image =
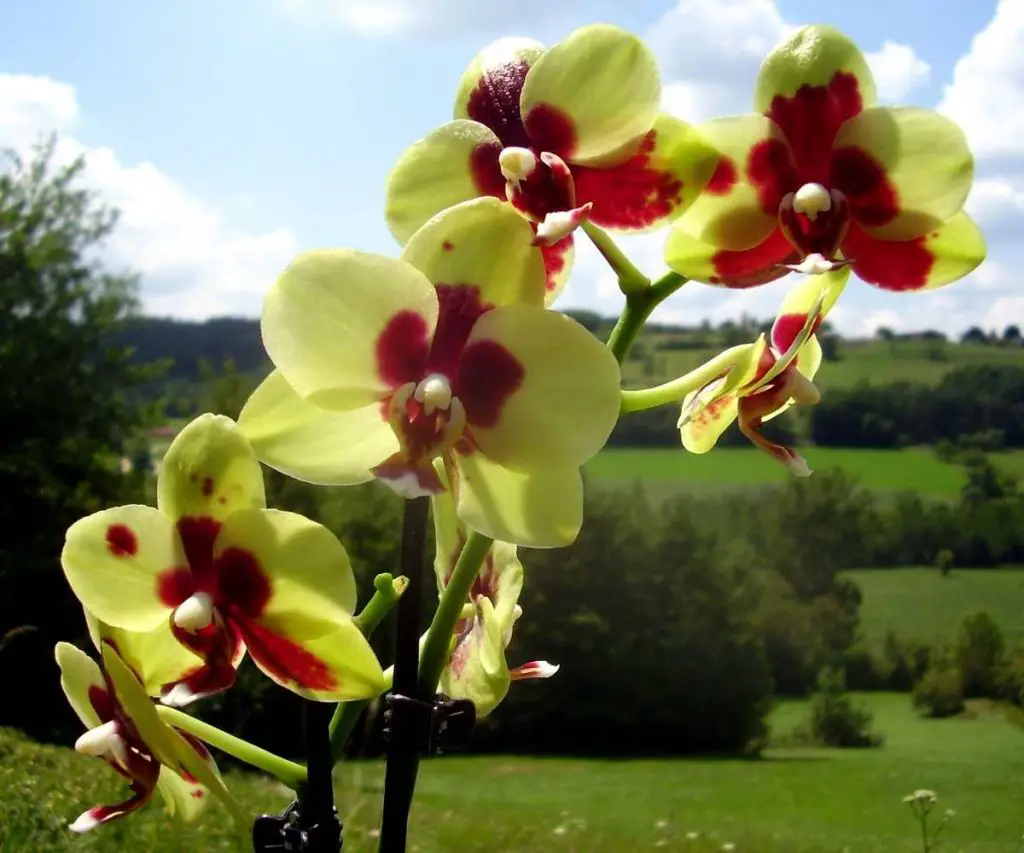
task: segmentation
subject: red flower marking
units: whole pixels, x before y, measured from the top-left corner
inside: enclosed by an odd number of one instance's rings
[[[409,458],[415,460],[420,459],[413,450],[408,453],[408,459],[404,453],[396,453],[379,465],[372,469],[373,476],[381,480],[395,482],[401,481],[410,476],[414,476],[421,492],[425,494],[440,494],[446,490],[430,460],[424,463],[409,462]]]
[[[589,218],[602,227],[625,229],[641,229],[669,216],[682,200],[683,183],[673,172],[662,169],[656,158],[657,132],[652,129],[646,136],[636,154],[619,166],[604,169],[573,166],[578,203],[594,202]]]
[[[206,516],[187,516],[179,519],[177,523],[178,533],[197,589],[210,591],[214,572],[213,561],[214,543],[221,529],[221,522]]]
[[[201,490],[204,496],[208,497],[213,494],[214,483],[212,477],[205,477],[203,481]]]
[[[738,178],[736,166],[733,160],[724,155],[720,155],[714,172],[704,191],[714,195],[724,195],[731,191],[737,182]]]
[[[484,196],[493,196],[505,201],[506,197],[505,187],[506,181],[501,171],[499,160],[502,147],[499,143],[483,143],[476,146],[471,153],[469,166],[473,181],[479,193]]]
[[[899,201],[896,189],[889,180],[884,168],[862,149],[850,146],[836,149],[832,154],[831,169],[831,182],[848,197],[853,217],[862,224],[868,226],[880,226],[891,222],[899,212]]]
[[[242,618],[238,623],[245,643],[255,661],[281,681],[313,691],[324,692],[337,690],[338,682],[326,663],[303,647],[274,633],[260,623]]]
[[[800,185],[798,176],[792,160],[792,154],[785,142],[779,139],[765,139],[754,145],[749,153],[746,167],[747,179],[756,191],[762,211],[775,218],[783,196],[798,189]]]
[[[541,103],[533,107],[525,117],[525,127],[534,149],[552,152],[566,160],[570,159],[577,146],[577,134],[573,120],[563,112],[548,104]],[[529,146],[528,141],[524,147]]]
[[[442,250],[446,252],[450,252],[454,250],[454,245],[450,240],[445,240],[442,244]]]
[[[166,607],[175,608],[196,592],[196,582],[190,568],[178,567],[165,570],[157,575],[156,584],[158,598]]]
[[[550,213],[570,210],[576,206],[576,195],[573,174],[562,160],[547,153],[542,153],[538,159],[533,173],[519,183],[518,187],[511,188],[507,196],[511,204],[528,217],[540,222]]]
[[[502,409],[508,397],[520,387],[525,376],[525,370],[519,362],[505,347],[493,340],[480,340],[466,347],[463,352],[457,380],[454,384],[456,393],[465,408],[467,421],[470,426],[487,428],[492,427],[498,422]]]
[[[925,287],[936,260],[935,255],[927,248],[927,239],[934,236],[934,232],[908,241],[886,241],[873,238],[855,224],[850,229],[843,246],[843,255],[853,259],[852,269],[855,274],[867,283],[892,291],[914,291]]]
[[[105,723],[115,719],[116,713],[116,706],[108,690],[97,685],[91,685],[88,689],[88,698],[89,702],[101,723]]]
[[[466,284],[436,284],[436,288],[439,304],[438,320],[424,368],[414,377],[407,381],[416,381],[423,378],[427,373],[440,373],[452,379],[455,375],[467,340],[477,320],[494,306],[482,301],[479,286]]]
[[[561,240],[553,244],[540,246],[544,262],[547,276],[546,287],[548,291],[554,290],[558,283],[557,279],[565,268],[569,252],[573,250],[574,242],[573,235],[569,234]]]
[[[777,352],[783,353],[790,347],[800,334],[807,320],[807,315],[795,313],[779,315],[774,322],[771,332],[772,345]],[[820,314],[811,325],[811,334],[816,333],[824,319]]]
[[[230,622],[220,627],[213,625],[193,634],[181,630],[172,624],[172,632],[176,639],[203,659],[204,663],[183,676],[179,681],[163,685],[160,693],[165,696],[175,689],[183,690],[191,701],[227,690],[233,685],[236,677],[236,668],[244,652],[240,634]]]
[[[787,238],[804,256],[816,253],[833,260],[849,228],[851,216],[850,206],[844,194],[836,189],[830,192],[831,205],[828,211],[819,211],[813,219],[802,213],[797,212],[794,207],[794,196],[790,194],[783,198],[779,208],[778,218],[780,227]]]
[[[698,427],[707,427],[711,421],[717,420],[722,416],[723,410],[735,400],[735,394],[728,394],[714,400],[703,408],[692,418],[691,422]]]
[[[256,558],[250,551],[239,548],[228,548],[218,557],[216,565],[217,577],[217,589],[214,599],[215,605],[228,609],[232,616],[240,615],[252,619],[258,618],[264,612],[271,595],[271,587],[270,582]]]
[[[139,548],[137,538],[132,530],[124,524],[115,524],[108,527],[106,534],[107,547],[111,554],[117,557],[134,556]]]
[[[843,123],[862,111],[863,105],[857,77],[848,72],[838,70],[827,85],[818,86],[802,85],[792,97],[775,96],[766,114],[782,131],[793,153],[801,183],[814,182],[826,184],[829,178],[830,153],[837,133]]]
[[[780,264],[798,262],[797,253],[779,228],[775,228],[767,238],[759,244],[747,250],[720,250],[713,255],[711,261],[716,273],[714,283],[720,283],[727,287],[740,289],[755,286],[769,282],[788,274],[789,270],[779,267]]]
[[[393,316],[377,339],[376,348],[377,370],[381,380],[392,388],[396,388],[408,382],[417,380],[422,376],[430,344],[429,330],[425,319],[420,315],[412,311],[401,311]]]
[[[489,68],[482,74],[478,83],[469,96],[466,108],[467,116],[485,125],[495,133],[505,146],[528,147],[530,143],[521,117],[520,96],[530,66],[524,59],[517,58],[498,66]]]

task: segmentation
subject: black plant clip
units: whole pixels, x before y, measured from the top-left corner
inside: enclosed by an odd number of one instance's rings
[[[298,802],[292,802],[282,813],[260,815],[254,822],[252,836],[254,853],[338,853],[342,848],[342,826],[335,809],[329,819],[312,825],[304,824]]]
[[[476,720],[475,707],[471,700],[463,699],[454,700],[443,694],[438,694],[431,700],[422,700],[391,692],[385,696],[382,734],[389,751],[405,747],[426,756],[464,749],[469,746]]]

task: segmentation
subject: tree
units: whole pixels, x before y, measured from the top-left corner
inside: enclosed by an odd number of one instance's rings
[[[146,372],[130,364],[130,349],[110,341],[135,307],[136,280],[106,272],[95,258],[115,223],[115,215],[81,185],[83,162],[60,166],[54,162],[52,140],[26,161],[9,151],[0,155],[0,411],[4,412],[0,434],[0,590],[0,639],[16,628],[40,638],[30,648],[47,652],[43,660],[26,659],[24,651],[0,657],[0,677],[13,684],[13,675],[3,676],[7,666],[18,666],[20,696],[32,696],[37,684],[26,685],[24,674],[40,673],[39,688],[47,698],[55,688],[49,652],[54,638],[78,635],[85,628],[79,607],[62,578],[58,557],[66,528],[80,517],[111,504],[128,502],[131,490],[141,488],[140,475],[123,475],[120,462],[128,439],[139,427],[143,410],[130,396]],[[25,721],[45,725],[38,713],[40,706],[27,702],[3,703],[1,725],[20,708]]]
[[[1003,333],[1002,338],[1003,343],[1014,345],[1018,345],[1021,343],[1022,337],[1021,331],[1019,326],[1014,324],[1006,327]]]
[[[964,332],[961,338],[961,343],[966,343],[983,344],[987,342],[987,337],[984,331],[979,326],[972,326]]]

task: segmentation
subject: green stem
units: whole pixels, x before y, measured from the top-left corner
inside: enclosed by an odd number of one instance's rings
[[[650,314],[661,302],[674,293],[689,280],[671,270],[647,288],[626,293],[626,305],[607,341],[608,346],[621,364]]]
[[[422,695],[432,696],[435,692],[448,657],[451,637],[465,604],[469,597],[472,585],[494,540],[479,533],[471,532],[466,542],[445,588],[423,644],[420,659],[419,688]]]
[[[747,344],[728,349],[704,364],[681,377],[653,388],[638,390],[623,390],[622,395],[622,413],[636,412],[679,401],[691,392],[697,390],[729,370],[750,349]]]
[[[581,227],[617,275],[620,288],[627,296],[633,293],[643,292],[651,286],[651,282],[626,256],[609,235],[605,231],[588,220],[584,220]]]
[[[276,777],[288,787],[296,790],[305,783],[307,775],[305,767],[276,755],[176,709],[158,704],[157,711],[164,722],[191,735],[232,756],[264,771]]]
[[[364,635],[369,638],[373,632],[397,603],[408,585],[408,579],[403,576],[394,579],[390,573],[384,573],[374,578],[375,593],[354,620]],[[338,703],[329,726],[332,759],[338,762],[361,714],[369,704],[369,700]]]

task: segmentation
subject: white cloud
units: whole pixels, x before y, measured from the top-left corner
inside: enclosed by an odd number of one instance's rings
[[[143,309],[149,313],[195,318],[229,314],[258,315],[266,287],[299,249],[295,233],[284,228],[258,235],[233,227],[219,210],[193,194],[151,163],[124,164],[110,148],[89,147],[66,133],[80,115],[73,86],[43,77],[0,74],[0,144],[24,150],[48,132],[62,131],[56,155],[63,163],[82,155],[86,162],[85,180],[96,189],[102,201],[120,210],[119,225],[104,249],[104,260],[115,268],[126,268],[141,273]]]
[[[342,29],[364,37],[390,37],[406,35],[463,35],[474,32],[501,32],[505,34],[518,27],[529,27],[532,31],[541,20],[568,13],[583,5],[583,0],[564,0],[554,5],[548,0],[520,0],[498,6],[494,3],[477,0],[274,0],[281,11],[293,18],[315,24],[332,23]]]
[[[965,129],[975,154],[982,158],[1004,155],[1024,156],[1024,0],[1000,0],[992,20],[973,40],[969,52],[957,62],[952,83],[946,86],[939,109],[957,121]]]
[[[900,101],[916,88],[926,83],[930,77],[931,68],[929,64],[920,58],[911,46],[886,41],[880,50],[864,54],[875,78],[880,101]]]

